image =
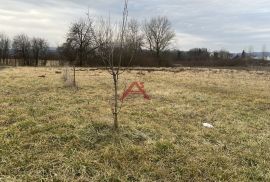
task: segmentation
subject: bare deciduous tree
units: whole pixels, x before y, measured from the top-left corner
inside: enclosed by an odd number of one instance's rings
[[[135,19],[131,19],[128,23],[126,37],[126,41],[128,45],[131,49],[136,50],[136,51],[141,50],[141,49],[143,45],[143,36],[141,31],[140,30],[140,26],[139,22]]]
[[[32,51],[33,53],[33,57],[35,61],[35,66],[38,66],[38,63],[40,59],[44,59],[44,60],[46,59],[46,55],[48,51],[49,46],[46,40],[45,40],[41,38],[33,38],[31,42]],[[46,66],[46,63],[45,64]]]
[[[1,60],[3,64],[7,64],[8,59],[9,57],[10,41],[10,40],[5,34],[1,33],[0,36],[0,60]]]
[[[172,39],[174,38],[175,34],[171,27],[171,24],[167,17],[162,17],[158,16],[160,17],[152,18],[149,22],[145,22],[144,27],[144,31],[147,45],[150,50],[155,52],[157,57],[160,58],[160,53],[166,49],[169,45]],[[159,65],[161,65],[161,59],[159,59]]]
[[[72,24],[69,31],[67,41],[70,46],[74,49],[75,49],[77,53],[77,57],[79,61],[79,66],[83,66],[83,60],[85,59],[92,44],[92,33],[91,35],[92,22],[81,19],[80,20]]]
[[[23,64],[29,66],[30,64],[30,58],[31,44],[28,36],[24,34],[21,34],[16,36],[15,35],[12,46],[16,57],[20,59],[23,59]]]
[[[107,70],[112,77],[114,89],[113,97],[112,102],[112,110],[114,121],[114,127],[116,130],[119,126],[118,119],[118,115],[121,109],[121,105],[119,102],[119,76],[126,70],[122,68],[123,55],[126,50],[127,46],[127,41],[126,41],[128,21],[127,22],[128,14],[128,0],[124,0],[124,8],[121,25],[119,26],[112,26],[110,20],[106,21],[105,22],[102,18],[92,31],[95,42],[98,48],[97,48],[96,52],[100,57]],[[130,59],[132,59],[132,55]]]

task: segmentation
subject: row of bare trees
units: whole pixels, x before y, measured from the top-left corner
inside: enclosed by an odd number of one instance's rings
[[[0,60],[2,64],[7,64],[7,63],[9,56],[9,51],[11,42],[10,40],[5,34],[1,33],[0,36]]]
[[[119,35],[115,35],[115,32],[123,31],[123,29],[118,30],[119,26],[115,24],[112,24],[110,19],[106,19],[101,18],[97,20],[92,18],[88,14],[87,18],[81,19],[71,24],[67,37],[66,42],[60,47],[58,49],[62,59],[78,66],[84,66],[91,65],[91,61],[94,62],[101,56],[97,55],[98,51],[97,50],[107,44],[114,47],[114,55],[121,50],[121,40],[119,43]],[[160,57],[162,52],[168,48],[175,35],[170,22],[167,17],[158,16],[145,21],[141,23],[135,19],[123,20],[125,29],[124,30],[125,32],[122,38],[125,43],[124,47],[123,58],[121,62],[121,66],[129,66],[129,61],[125,56],[130,56],[133,50],[137,53],[143,50],[150,50],[155,56],[159,66],[162,64]],[[107,51],[106,55],[110,55]]]
[[[21,65],[28,66],[38,66],[40,60],[46,60],[47,55],[49,47],[48,43],[45,39],[41,38],[37,38],[35,37],[30,39],[26,34],[20,34],[15,36],[12,42],[4,33],[0,33],[0,55],[1,63],[4,64],[8,64],[8,60],[12,58],[12,59],[17,60],[21,60]]]

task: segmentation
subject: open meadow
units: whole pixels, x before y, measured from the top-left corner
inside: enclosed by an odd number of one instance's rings
[[[0,69],[0,181],[176,181],[270,181],[270,71],[253,71],[222,69],[195,69],[181,68],[169,71],[129,71],[120,76],[121,88],[134,81],[144,82],[146,91],[151,97],[150,101],[144,100],[142,96],[131,96],[125,101],[119,116],[120,127],[118,131],[113,130],[113,120],[109,102],[113,92],[113,83],[111,77],[106,71],[83,68],[77,70],[78,91],[63,80],[64,68],[46,68],[10,67]],[[211,123],[215,128],[204,128],[202,123]]]

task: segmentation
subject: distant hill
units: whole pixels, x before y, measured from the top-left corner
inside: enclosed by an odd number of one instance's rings
[[[255,58],[259,58],[257,59],[264,57],[262,56],[269,57],[270,57],[270,52],[263,52],[265,53],[261,52],[254,52],[250,53],[246,53],[247,55],[251,55],[251,57]],[[236,55],[240,56],[243,54],[241,53],[232,53],[233,57],[238,56]]]

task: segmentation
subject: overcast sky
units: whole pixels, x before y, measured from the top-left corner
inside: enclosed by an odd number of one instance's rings
[[[254,51],[261,51],[263,46],[266,45],[268,51],[270,51],[270,0],[130,0],[129,7],[129,17],[143,20],[157,15],[166,16],[170,19],[177,36],[174,40],[173,44],[173,48],[184,50],[196,47],[205,47],[214,50],[226,49],[233,52],[239,52],[244,49],[249,50],[252,45]],[[66,33],[71,22],[85,15],[89,6],[91,15],[96,17],[103,16],[119,17],[121,13],[123,4],[123,0],[24,0],[0,0],[0,31],[8,34],[11,38],[18,33],[26,33],[30,36],[37,36],[42,37],[48,40],[51,46],[55,46],[60,45],[64,41]]]

